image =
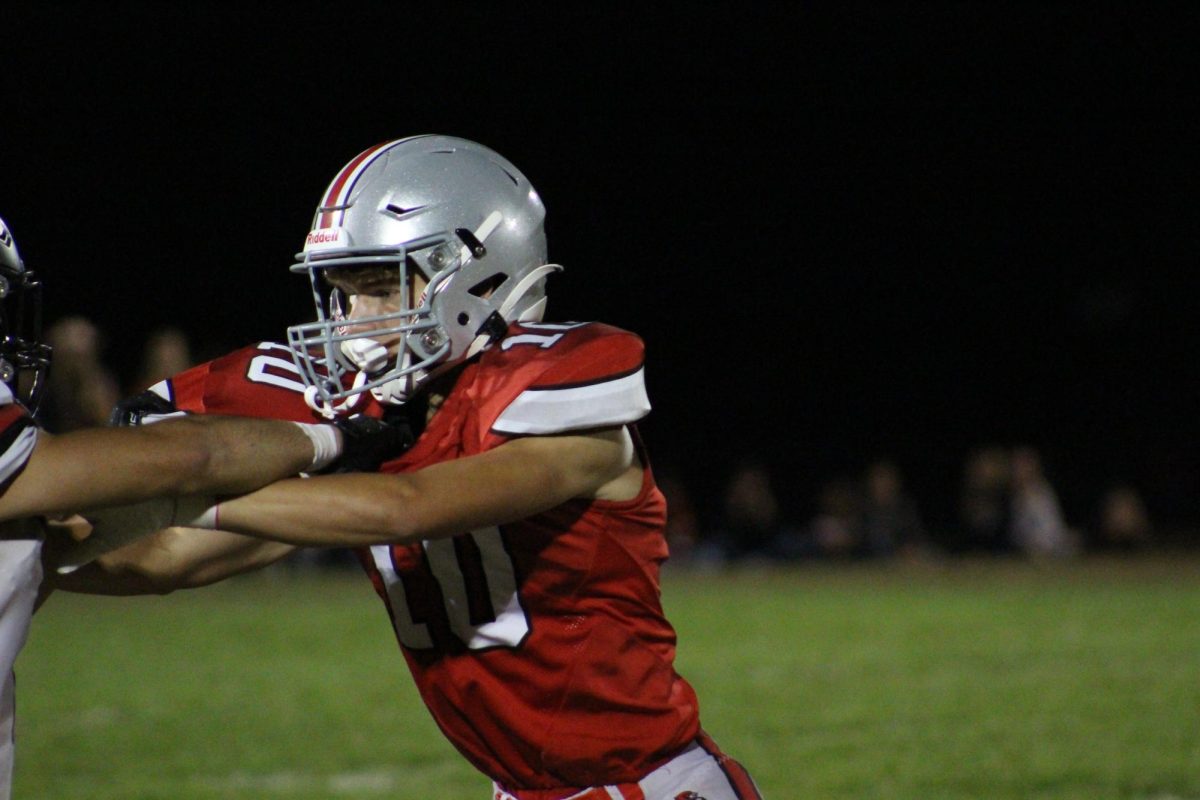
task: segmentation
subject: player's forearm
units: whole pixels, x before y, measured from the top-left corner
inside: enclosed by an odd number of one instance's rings
[[[70,553],[71,545],[49,538],[43,548],[44,576],[43,585],[58,591],[115,596],[157,594],[166,594],[178,587],[163,570],[164,562],[157,553],[155,544],[156,536],[150,536],[128,547],[108,554],[67,573],[58,571],[63,555]]]
[[[518,440],[482,454],[446,461],[411,473],[341,475],[281,481],[250,494],[221,502],[218,518],[219,527],[301,546],[361,546],[385,543],[405,543],[450,536],[526,518],[556,506],[574,497],[587,496],[603,479],[623,466],[620,436],[607,434],[594,436],[540,437]]]
[[[408,474],[355,474],[280,481],[255,492],[222,501],[216,519],[220,528],[301,546],[355,547],[386,543],[401,544],[455,535],[524,518],[558,505],[577,494],[575,484],[561,477],[560,471],[521,456],[521,447],[504,454],[500,448],[487,454],[452,460]]]
[[[191,446],[196,435],[189,427],[199,430],[201,450],[198,469],[192,474],[182,476],[177,493],[235,494],[249,491],[272,481],[294,475],[309,468],[314,458],[314,444],[295,423],[283,421],[197,416],[145,428],[148,433],[162,435],[166,440],[162,446]]]
[[[42,585],[48,591],[63,591],[75,593],[116,596],[125,596],[155,594],[165,594],[177,587],[163,585],[155,583],[151,576],[134,572],[122,573],[114,573],[106,570],[98,562],[92,562],[66,575],[47,572],[47,576]]]
[[[56,436],[40,431],[35,449],[24,469],[0,497],[0,520],[34,515],[68,513],[83,509],[134,503],[153,497],[195,493],[238,494],[307,469],[314,457],[314,444],[295,423],[276,421],[194,417],[136,429],[87,429]]]
[[[408,482],[402,475],[355,474],[280,481],[250,494],[221,500],[216,521],[222,529],[298,546],[351,547],[416,541],[429,533],[418,525],[414,514],[421,506],[407,490]]]
[[[67,574],[57,573],[54,553],[47,555],[47,580],[55,589],[80,593],[114,595],[165,594],[175,590],[206,586],[232,576],[265,567],[290,553],[294,549],[283,544],[255,539],[223,531],[169,528],[103,555],[97,559]]]

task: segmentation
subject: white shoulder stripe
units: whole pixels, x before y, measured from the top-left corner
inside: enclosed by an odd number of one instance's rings
[[[558,389],[529,389],[521,393],[504,411],[491,427],[494,432],[506,434],[547,434],[629,423],[640,419],[650,411],[650,405],[645,389],[643,368],[627,376],[601,383]]]
[[[9,386],[0,380],[0,406],[8,405],[14,403],[14,397]]]
[[[0,485],[8,481],[23,468],[32,453],[37,441],[37,427],[29,424],[17,437],[4,453],[0,454]]]
[[[176,411],[163,414],[148,414],[142,417],[138,424],[143,426],[158,423],[167,420],[188,416],[188,412],[184,411]]]

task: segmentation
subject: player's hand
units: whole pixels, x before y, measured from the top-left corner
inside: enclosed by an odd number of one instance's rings
[[[52,582],[51,577],[57,574],[57,568],[65,562],[69,554],[92,534],[92,524],[79,514],[69,516],[45,519],[44,526],[45,535],[42,550],[42,559],[44,576],[43,589],[49,589]]]
[[[61,573],[68,573],[104,554],[171,525],[174,520],[177,504],[175,498],[156,498],[141,503],[86,512],[82,514],[92,526],[91,534],[82,540],[71,543],[61,548],[57,554],[57,570]]]
[[[152,391],[147,390],[137,395],[123,399],[112,410],[109,421],[110,426],[133,426],[140,425],[146,417],[172,414],[176,411],[171,402]]]
[[[92,524],[80,514],[73,514],[56,517],[46,518],[44,527],[47,533],[53,538],[61,535],[72,541],[82,541],[92,534]]]
[[[188,495],[177,497],[158,497],[123,506],[107,507],[81,513],[85,523],[91,524],[90,535],[68,544],[62,549],[57,570],[60,574],[66,574],[110,551],[115,550],[158,531],[175,526],[215,530],[219,505],[214,497],[202,495]]]
[[[411,428],[403,417],[388,422],[359,414],[346,418],[335,420],[333,424],[341,431],[343,442],[341,455],[321,474],[374,471],[383,463],[399,456],[413,444],[414,439]]]

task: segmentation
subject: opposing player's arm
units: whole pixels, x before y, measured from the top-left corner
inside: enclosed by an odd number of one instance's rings
[[[545,511],[573,498],[625,499],[635,494],[642,480],[627,429],[619,427],[589,433],[519,438],[484,453],[440,463],[409,474],[358,474],[283,481],[220,504],[220,527],[289,544],[321,546],[359,546],[387,542],[400,543],[455,535],[485,526],[509,523]]]
[[[246,492],[272,481],[304,471],[314,460],[314,444],[301,428],[290,422],[213,417],[191,417],[140,428],[88,429],[55,436],[38,430],[37,442],[24,468],[0,496],[0,519],[65,513],[85,508],[129,503],[157,496],[204,492],[216,494]]]

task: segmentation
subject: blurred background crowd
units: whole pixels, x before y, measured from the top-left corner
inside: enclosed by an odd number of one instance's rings
[[[743,457],[723,466],[721,459],[713,459],[713,469],[724,469],[716,494],[698,490],[666,457],[655,463],[658,482],[670,505],[668,534],[673,564],[713,569],[736,564],[784,563],[811,560],[923,560],[964,555],[980,555],[1038,559],[1069,559],[1096,553],[1135,553],[1200,544],[1200,531],[1158,530],[1139,487],[1123,482],[1095,488],[1095,507],[1065,510],[1056,486],[1055,469],[1046,465],[1036,441],[1009,445],[982,443],[967,454],[955,479],[949,482],[956,497],[936,499],[955,508],[951,518],[931,520],[925,509],[932,498],[916,497],[906,484],[904,466],[885,454],[868,460],[856,474],[827,475],[813,497],[791,497],[788,480],[763,458]],[[164,327],[152,332],[144,343],[134,374],[124,379],[105,361],[106,336],[93,321],[81,316],[67,316],[50,326],[47,339],[55,349],[49,395],[42,409],[43,425],[53,433],[107,423],[112,406],[120,399],[218,354],[196,348],[182,328]],[[309,556],[310,563],[344,564],[339,554]]]
[[[922,510],[923,502],[906,487],[902,466],[884,456],[868,462],[858,475],[829,477],[806,503],[812,510],[797,519],[790,518],[780,498],[780,478],[762,461],[744,460],[735,465],[709,513],[702,513],[687,484],[669,474],[659,479],[670,505],[669,537],[674,561],[706,566],[756,562],[785,562],[820,559],[841,561],[894,559],[915,561],[957,556],[1001,556],[1035,559],[1067,559],[1094,553],[1138,553],[1179,543],[1157,535],[1142,496],[1136,487],[1122,483],[1103,489],[1098,507],[1079,519],[1068,517],[1036,445],[1024,444],[1014,446],[982,445],[967,455],[957,481],[954,520],[933,524]]]

